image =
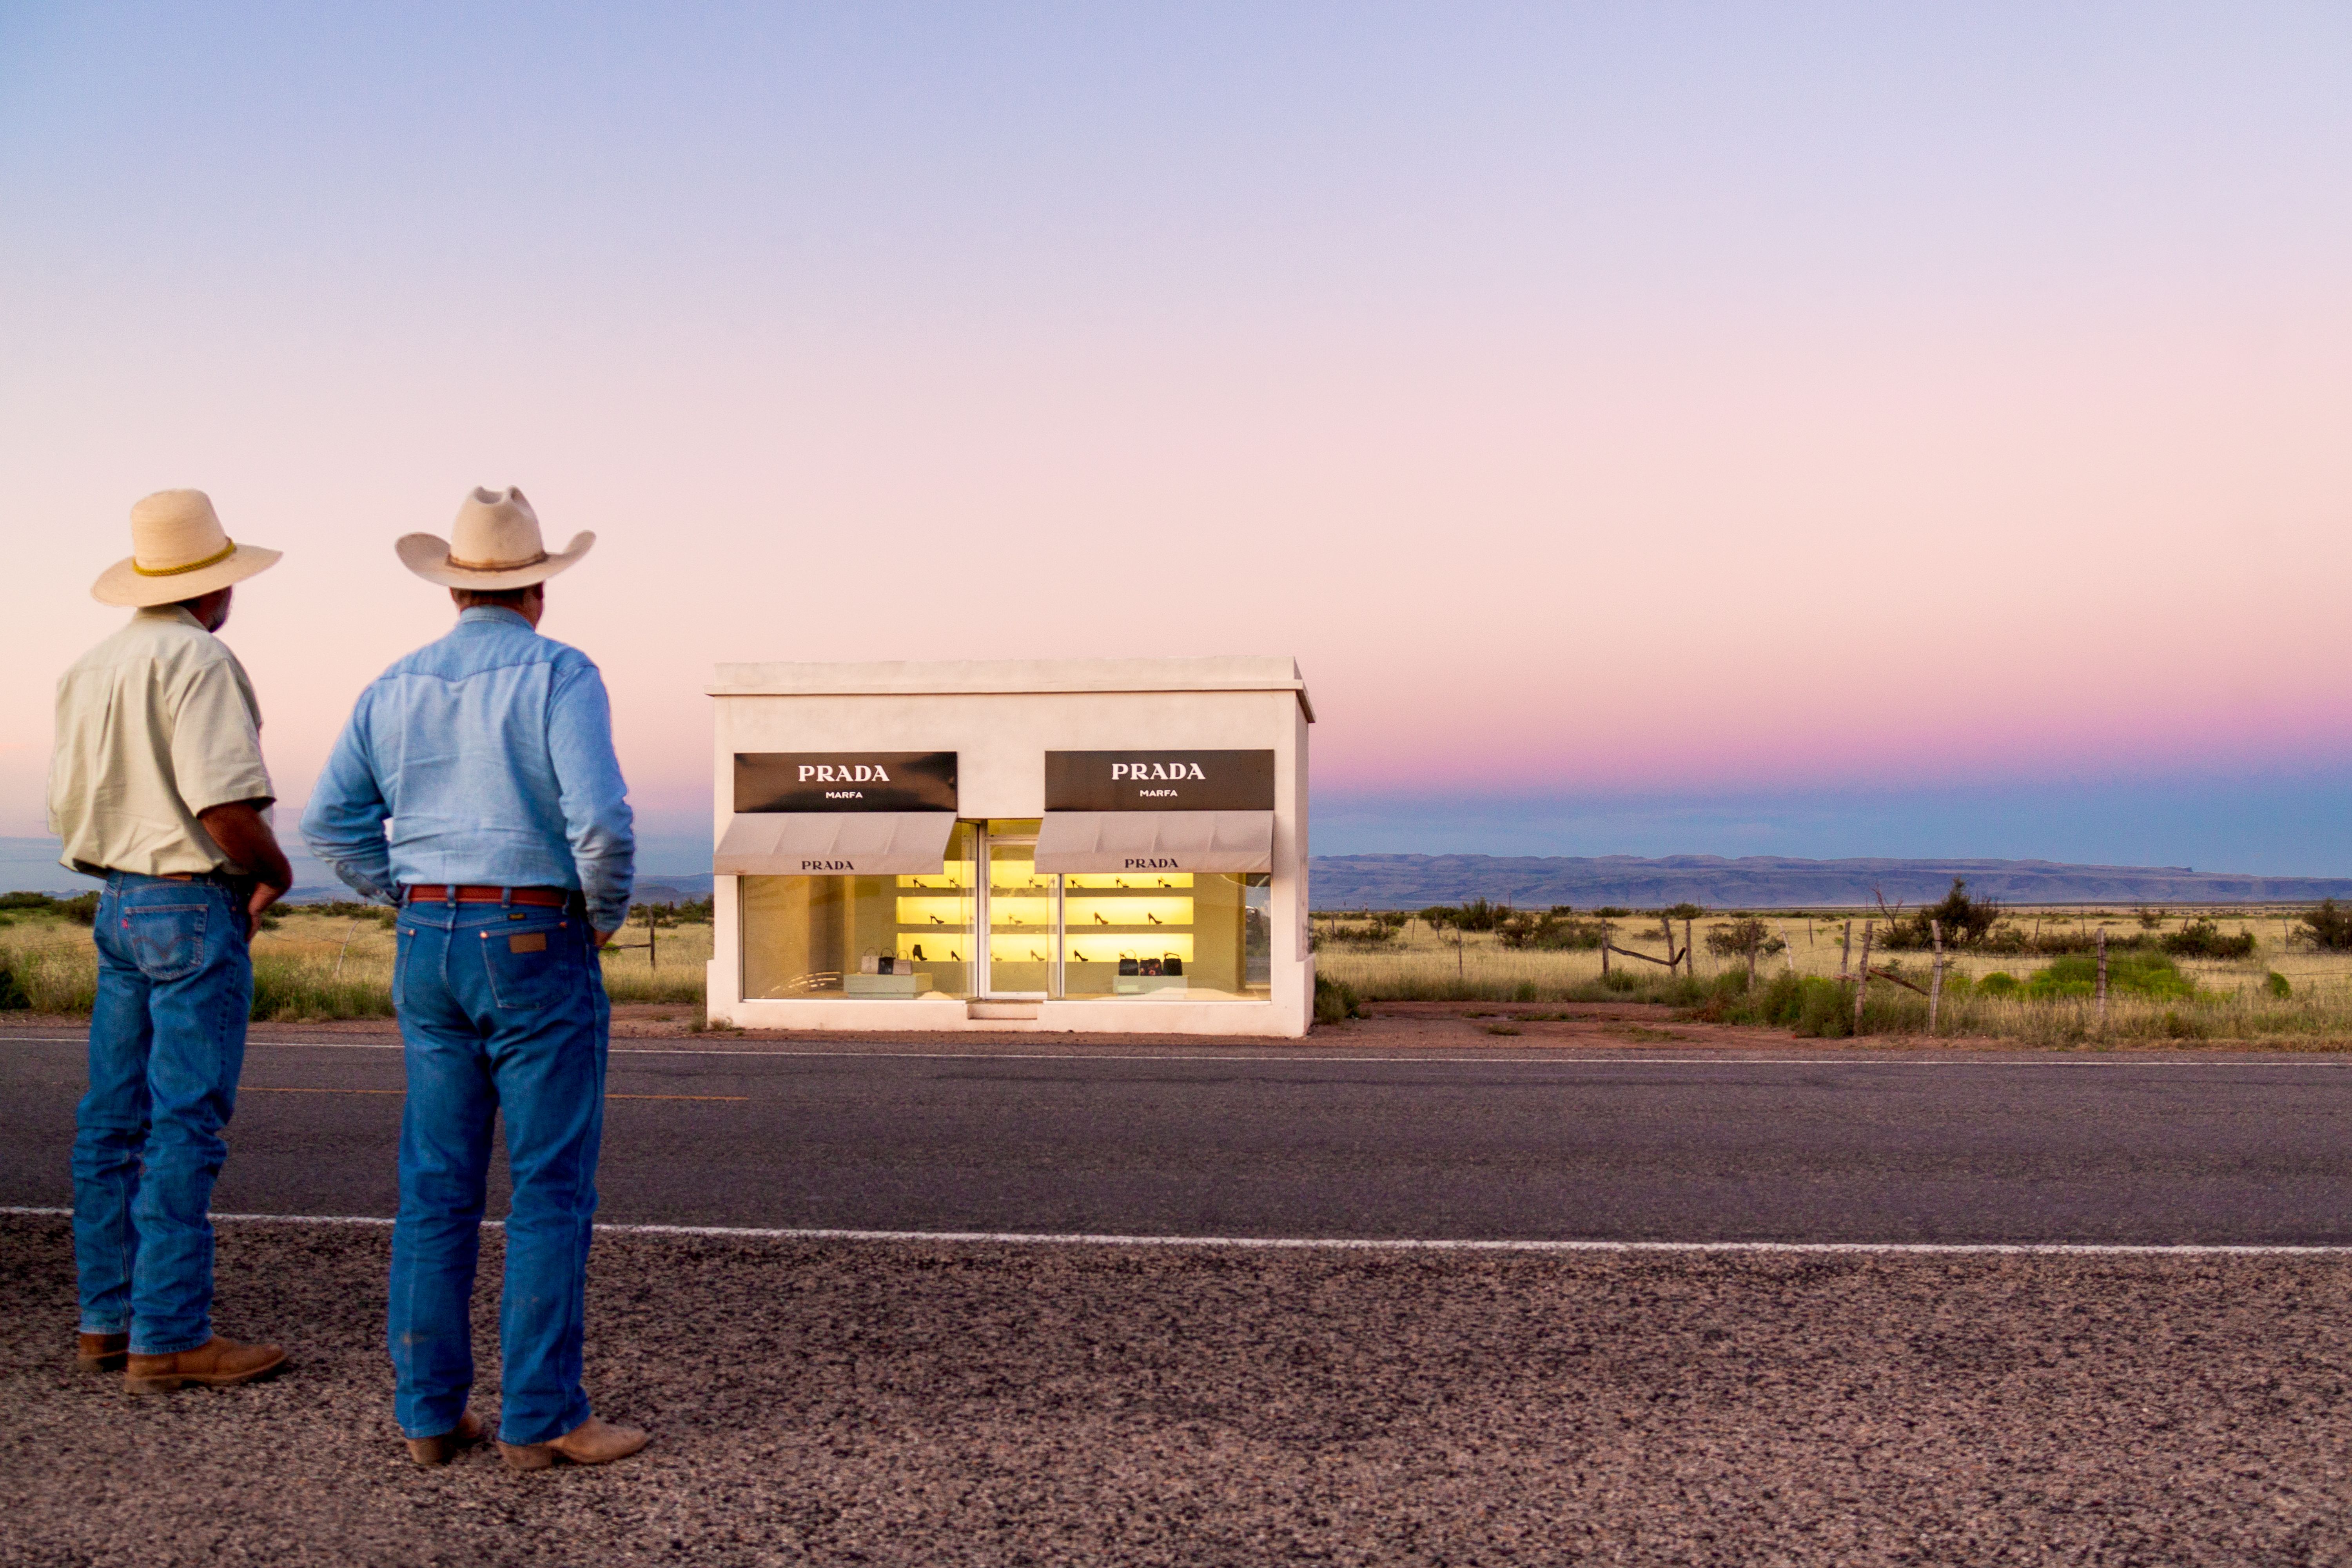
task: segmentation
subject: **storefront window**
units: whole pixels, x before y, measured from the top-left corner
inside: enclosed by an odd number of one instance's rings
[[[1265,874],[1171,873],[1149,874],[1068,874],[1062,878],[1064,915],[1063,973],[1065,996],[1181,1000],[1265,999],[1270,995],[1270,877]]]
[[[971,994],[974,963],[974,830],[960,823],[950,840],[943,871],[899,876],[747,876],[740,879],[743,995],[748,999],[961,999]]]
[[[1119,1000],[1267,1000],[1271,993],[1271,878],[1264,873],[1051,874],[1035,870],[1035,821],[957,824],[940,872],[893,876],[745,876],[740,879],[743,995],[748,999],[961,999],[982,994]],[[985,918],[988,963],[982,974],[977,941]],[[985,917],[978,891],[985,876]]]

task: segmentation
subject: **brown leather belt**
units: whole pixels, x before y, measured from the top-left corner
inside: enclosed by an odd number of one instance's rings
[[[499,903],[509,901],[517,904],[564,908],[578,895],[565,889],[527,888],[507,889],[494,886],[467,885],[453,888],[446,885],[410,885],[404,889],[404,902],[426,902]]]

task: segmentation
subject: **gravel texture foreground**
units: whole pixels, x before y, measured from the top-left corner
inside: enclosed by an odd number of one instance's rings
[[[220,1328],[289,1344],[290,1369],[262,1385],[131,1400],[115,1379],[74,1372],[69,1237],[60,1220],[0,1217],[0,1559],[11,1563],[2352,1563],[2346,1412],[2352,1263],[2315,1258],[1441,1253],[954,1246],[604,1235],[596,1244],[590,1319],[591,1388],[602,1415],[650,1426],[655,1447],[612,1468],[510,1475],[486,1451],[436,1472],[411,1468],[395,1441],[381,1337],[389,1234],[376,1228],[230,1223],[220,1227]],[[484,1289],[477,1342],[495,1344],[492,1289]]]

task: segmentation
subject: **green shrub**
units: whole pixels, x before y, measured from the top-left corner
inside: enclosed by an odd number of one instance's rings
[[[1977,987],[1983,994],[1998,997],[2013,997],[2021,989],[2020,984],[2014,976],[2003,971],[1993,971],[1980,977],[1977,983]]]
[[[1318,973],[1316,977],[1314,1012],[1316,1022],[1325,1024],[1334,1024],[1362,1016],[1360,1003],[1355,991],[1346,984]]]
[[[2287,998],[2293,994],[2293,985],[2282,973],[2273,971],[2267,974],[2264,984],[2265,989],[2270,995],[2279,998]]]
[[[2110,952],[2108,963],[2109,994],[2159,997],[2189,997],[2195,994],[2195,985],[2164,953],[2129,950]],[[2096,994],[2097,959],[2087,955],[2061,956],[2029,978],[2023,990],[2027,998],[2088,997]]]
[[[0,895],[0,910],[53,914],[85,926],[92,925],[100,894],[96,889],[66,898],[58,898],[40,892],[16,891]]]
[[[10,961],[10,955],[0,951],[0,1010],[25,1010],[31,1006],[31,999]]]

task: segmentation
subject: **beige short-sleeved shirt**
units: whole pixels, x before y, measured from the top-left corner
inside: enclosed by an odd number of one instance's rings
[[[127,626],[79,659],[58,682],[55,747],[48,784],[48,826],[63,841],[62,863],[86,872],[110,868],[150,875],[205,873],[231,864],[196,818],[201,811],[234,802],[275,800],[258,742],[260,715],[250,680],[233,653],[183,608],[168,606],[138,611]]]

